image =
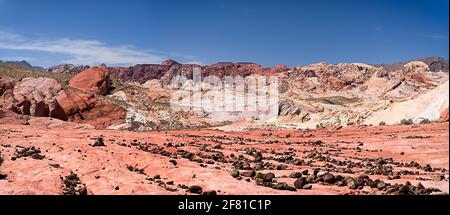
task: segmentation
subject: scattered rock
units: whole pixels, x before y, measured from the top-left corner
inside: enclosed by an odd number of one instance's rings
[[[357,189],[358,187],[357,183],[356,183],[355,179],[351,178],[349,178],[345,180],[346,183],[348,188],[351,189]]]
[[[254,161],[257,162],[261,162],[263,159],[262,153],[260,152],[256,152],[254,155],[254,159],[255,157]]]
[[[256,175],[256,171],[254,170],[247,170],[249,171],[242,172],[241,175],[247,177],[254,177]]]
[[[311,184],[307,184],[303,186],[303,189],[310,190],[308,189],[312,189],[312,185]]]
[[[312,183],[315,182],[316,178],[317,177],[313,174],[309,175],[308,176],[306,179],[306,180],[308,183]]]
[[[278,183],[272,188],[280,190],[285,190],[296,191],[296,189],[295,188],[290,186],[285,182],[280,182]]]
[[[211,191],[206,191],[201,194],[203,195],[217,195],[217,192],[214,190],[209,190]]]
[[[329,173],[326,174],[322,176],[324,182],[330,184],[334,184],[336,181],[335,176],[333,174]]]
[[[56,168],[60,168],[62,167],[58,164],[56,163],[53,163],[49,164],[51,167]]]
[[[175,160],[169,160],[169,162],[173,164],[175,167],[177,165],[177,161]]]
[[[231,176],[234,178],[236,178],[240,176],[240,172],[236,169],[234,169],[233,171],[232,169]]]
[[[34,159],[41,160],[44,158],[45,158],[45,156],[40,154],[41,152],[39,148],[36,148],[33,146],[29,147],[21,148],[20,147],[16,148],[16,151],[14,155],[11,159],[14,160],[18,158],[25,157],[30,157]]]
[[[63,193],[63,195],[87,195],[87,189],[85,185],[81,185],[81,182],[79,178],[75,173],[71,172],[68,176],[66,176],[63,178],[61,177],[63,184],[63,189],[62,187]]]
[[[303,189],[304,185],[308,184],[307,183],[306,178],[304,177],[300,177],[302,178],[298,178],[294,183],[294,187],[298,189]]]
[[[127,165],[127,169],[130,171],[139,173],[140,174],[146,175],[145,174],[145,173],[144,169],[143,169],[129,165]]]
[[[291,178],[301,178],[302,177],[302,173],[298,172],[293,172],[288,176]]]
[[[381,181],[379,181],[376,185],[377,189],[379,190],[383,190],[386,186],[385,182]]]
[[[255,181],[257,185],[262,186],[263,186],[264,182],[265,181],[261,178],[256,178]]]
[[[194,185],[190,186],[188,190],[190,193],[201,194],[202,192],[202,187],[197,185]]]
[[[275,174],[274,173],[270,173],[262,174],[258,173],[257,177],[260,178],[262,178],[264,182],[272,182],[273,178],[275,178]]]
[[[432,178],[433,181],[440,181],[444,179],[444,176],[442,175],[433,175]]]
[[[96,147],[101,147],[106,146],[104,142],[103,137],[98,137],[97,139],[96,137],[94,144],[91,146]]]
[[[424,171],[428,172],[432,172],[433,171],[432,167],[428,164],[424,167]]]

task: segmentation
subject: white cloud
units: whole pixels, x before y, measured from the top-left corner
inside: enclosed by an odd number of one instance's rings
[[[26,51],[37,51],[60,54],[67,56],[69,58],[64,60],[64,63],[81,64],[95,65],[103,63],[110,65],[130,65],[146,63],[161,63],[166,57],[161,55],[138,49],[132,46],[109,46],[102,42],[95,40],[83,40],[67,38],[61,38],[53,40],[36,40],[27,38],[21,35],[0,31],[0,49]]]
[[[187,64],[194,64],[203,65],[205,64],[200,61],[198,61],[192,60],[194,61],[183,61],[180,63]]]
[[[7,32],[1,31],[0,32],[0,41],[5,40],[12,40],[19,41],[23,40],[23,37],[20,35]]]
[[[7,57],[0,59],[3,61],[20,61],[24,60],[28,62],[32,61],[33,60],[35,59],[31,57],[23,57],[19,56],[17,57]]]

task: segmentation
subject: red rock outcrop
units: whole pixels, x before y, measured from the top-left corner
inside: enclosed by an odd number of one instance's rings
[[[12,112],[14,111],[4,110],[0,109],[0,124],[9,125],[25,125],[29,124],[27,123],[29,116],[25,116]]]
[[[19,117],[7,114],[9,121],[23,121],[23,115],[39,117],[49,117],[67,121],[90,124],[98,128],[105,128],[111,125],[119,124],[125,122],[126,110],[119,106],[103,100],[98,100],[94,94],[73,92],[69,90],[64,90],[62,86],[56,80],[42,77],[38,78],[29,77],[16,82],[16,79],[0,77],[0,109],[17,113]],[[88,81],[86,86],[92,86],[88,89],[96,90],[101,93],[106,91],[102,83],[97,89]],[[93,73],[96,74],[106,71],[104,68],[96,68]],[[82,83],[79,78],[75,83]],[[85,74],[81,74],[87,79]]]
[[[447,108],[441,112],[440,117],[440,121],[444,122],[448,122],[449,120],[449,109]]]
[[[323,63],[313,64],[303,67],[296,67],[290,74],[289,79],[292,79],[292,83],[301,89],[304,89],[308,91],[322,92],[327,91],[339,91],[355,87],[365,82],[374,74],[379,74],[381,70],[370,65],[357,63],[347,64],[330,64],[322,62]]]
[[[210,65],[184,64],[179,64],[178,62],[171,60],[167,60],[159,64],[141,64],[130,67],[113,67],[109,68],[111,77],[112,79],[116,79],[123,82],[137,82],[142,84],[151,79],[160,79],[163,85],[167,85],[171,83],[172,78],[178,75],[191,79],[193,68],[201,68],[202,77],[211,76],[216,76],[220,78],[227,76],[238,76],[245,77],[253,74],[268,75],[272,75],[288,71],[288,68],[284,65],[277,65],[276,67],[264,68],[257,64],[241,62],[236,63],[232,62],[222,62]]]
[[[12,90],[14,87],[16,83],[16,80],[12,78],[6,77],[0,77],[0,96],[1,96],[8,90]]]
[[[88,91],[103,95],[107,94],[108,91],[110,87],[109,74],[107,68],[103,67],[93,67],[95,68],[90,68],[81,72],[69,81],[69,85],[73,87],[84,91]]]
[[[94,126],[98,129],[103,129],[108,127],[114,125],[125,123],[125,119],[127,112],[125,109],[117,105],[107,102],[102,101],[98,101],[92,109],[82,113],[82,118],[75,118],[70,121],[80,123],[84,123],[89,124]]]
[[[77,66],[70,64],[62,64],[60,65],[54,66],[47,69],[47,72],[57,73],[70,74],[74,75],[79,73],[90,68],[90,66],[84,65]]]
[[[14,105],[13,90],[15,85],[17,81],[15,79],[6,77],[0,77],[0,109],[12,110],[14,109]]]
[[[57,102],[61,108],[63,113],[57,118],[74,122],[90,124],[98,128],[105,128],[109,126],[125,122],[126,110],[114,104],[105,101],[101,101],[96,98],[94,94],[75,93],[68,90],[64,90],[56,98]]]
[[[56,95],[62,90],[62,86],[56,80],[42,77],[38,78],[29,77],[23,79],[15,85],[13,91],[13,95],[15,110],[19,113],[25,115],[29,115],[39,117],[45,117],[52,116],[53,113],[58,110],[58,105],[55,100]]]
[[[63,114],[57,118],[64,120],[66,120],[76,118],[82,118],[81,113],[86,110],[88,109],[92,109],[95,105],[96,101],[97,101],[94,94],[79,94],[72,92],[68,90],[64,90],[58,95],[56,99],[58,103],[61,107],[63,111]]]

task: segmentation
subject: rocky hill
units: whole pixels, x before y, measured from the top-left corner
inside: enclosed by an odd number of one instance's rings
[[[416,59],[413,60],[417,61],[421,61],[427,64],[432,72],[437,72],[441,71],[449,73],[449,64],[448,60],[445,59],[440,57],[432,56],[433,57],[428,57]],[[374,66],[383,68],[387,71],[390,72],[401,69],[403,65],[412,60],[408,60],[410,61],[405,61],[396,63],[388,64],[382,64],[374,65]]]
[[[36,66],[32,66],[31,64],[24,60],[20,61],[8,61],[4,62],[6,63],[19,66],[23,67],[28,68],[39,70],[44,70],[44,68],[42,67]]]
[[[43,72],[3,63],[0,71],[3,99],[2,107],[20,114],[35,116],[44,116],[90,124],[99,128],[130,129],[134,130],[177,129],[183,128],[225,126],[221,128],[235,130],[267,126],[298,128],[317,128],[335,126],[347,126],[357,124],[377,124],[381,123],[396,124],[406,118],[418,122],[424,119],[438,120],[448,107],[448,73],[440,70],[446,66],[441,58],[427,58],[428,65],[425,61],[414,61],[388,66],[375,66],[359,63],[349,63],[335,64],[321,63],[291,68],[281,65],[274,67],[264,68],[257,64],[246,62],[237,63],[229,62],[222,62],[210,65],[181,64],[173,60],[168,60],[158,64],[144,64],[127,67],[109,67],[102,65],[96,67],[65,65],[58,66]],[[255,119],[254,112],[241,112],[175,111],[171,108],[170,99],[174,91],[169,84],[174,76],[181,75],[191,79],[193,68],[201,68],[202,77],[214,75],[222,79],[226,76],[235,76],[276,75],[280,82],[279,92],[278,119],[269,123]],[[419,100],[421,105],[413,108],[410,103]],[[223,105],[234,101],[222,100]]]

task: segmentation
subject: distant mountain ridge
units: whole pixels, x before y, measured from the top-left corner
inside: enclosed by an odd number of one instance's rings
[[[11,64],[24,67],[26,68],[30,68],[40,70],[44,70],[44,68],[43,67],[35,66],[32,65],[25,60],[20,60],[22,61],[5,61],[5,63]]]
[[[421,61],[425,63],[429,66],[430,71],[435,72],[443,71],[444,72],[449,72],[449,61],[441,57],[435,56],[430,56],[432,57],[427,57],[416,59],[414,59],[414,61]],[[374,64],[375,67],[381,67],[385,70],[389,72],[391,72],[397,70],[402,69],[403,65],[413,60],[406,60],[408,61],[396,62],[398,63],[384,64]]]
[[[387,72],[391,72],[402,69],[403,65],[411,61],[421,61],[425,63],[429,66],[430,71],[435,72],[443,71],[449,73],[449,61],[441,57],[435,56],[430,56],[432,57],[427,57],[415,59],[392,63],[380,64],[368,64],[376,67],[380,67],[387,71]],[[49,72],[57,73],[61,73],[74,75],[79,73],[84,70],[89,68],[92,66],[84,65],[62,64],[51,67],[47,69],[38,66],[34,66],[25,60],[19,61],[2,61],[5,63],[11,64],[27,68],[30,68],[38,70],[45,70]],[[182,64],[170,59],[165,61],[160,64],[140,64],[132,66],[126,67],[108,67],[114,70],[133,70],[140,67],[159,67],[164,66],[168,66],[170,67],[176,65],[192,67],[197,65],[193,64]],[[250,66],[262,67],[256,63],[248,62],[219,62],[205,67],[227,66],[234,65],[240,67],[246,67]],[[148,72],[147,69],[143,69],[145,73]]]

